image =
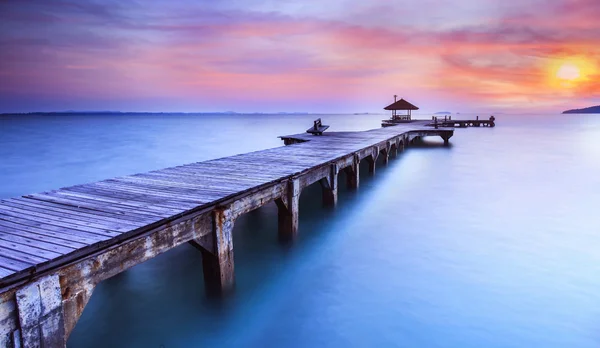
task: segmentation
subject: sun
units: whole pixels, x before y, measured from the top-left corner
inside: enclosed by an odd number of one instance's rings
[[[556,77],[559,79],[563,80],[572,81],[577,79],[581,77],[581,71],[579,67],[573,63],[567,62],[568,63],[563,63],[558,69],[556,72]]]
[[[571,89],[583,86],[592,82],[594,78],[600,70],[600,66],[597,65],[598,63],[585,56],[577,55],[572,56],[551,58],[545,62],[546,82],[549,87],[559,89]]]

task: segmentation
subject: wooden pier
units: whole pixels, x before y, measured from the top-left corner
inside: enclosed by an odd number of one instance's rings
[[[446,117],[433,117],[430,126],[447,127],[467,128],[468,127],[495,127],[495,118],[496,117],[492,116],[488,119],[481,119],[480,120],[478,116],[475,120],[454,119],[444,116]]]
[[[345,170],[349,188],[359,188],[359,162],[367,160],[373,173],[378,157],[382,156],[386,164],[390,155],[402,150],[416,139],[427,136],[440,136],[447,143],[454,130],[449,128],[425,126],[429,121],[407,124],[361,132],[332,132],[317,136],[302,134],[281,137],[286,146],[122,177],[15,198],[0,200],[0,347],[63,347],[98,283],[179,245],[188,243],[199,249],[203,256],[202,266],[207,290],[213,292],[227,291],[234,286],[235,280],[232,230],[237,217],[273,201],[277,203],[279,236],[284,240],[294,240],[298,230],[299,198],[303,188],[318,182],[322,188],[324,205],[335,205],[337,201],[338,173]]]
[[[474,120],[456,119],[445,117],[444,118],[438,117],[432,117],[431,121],[425,123],[427,126],[436,127],[465,128],[470,127],[495,127],[495,119],[493,116],[488,119],[480,119],[478,118]],[[382,127],[388,127],[395,126],[399,124],[403,124],[415,122],[422,122],[422,120],[418,121],[412,120],[382,120]]]

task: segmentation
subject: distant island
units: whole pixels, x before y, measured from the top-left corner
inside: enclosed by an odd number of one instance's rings
[[[447,111],[444,111],[440,112],[436,112],[435,115],[451,115],[452,113]]]
[[[595,106],[579,109],[565,110],[567,111],[562,112],[562,114],[596,114],[596,113],[600,114],[600,105],[596,106]]]

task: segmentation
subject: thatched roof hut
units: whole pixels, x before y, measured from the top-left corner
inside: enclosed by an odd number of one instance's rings
[[[418,107],[403,99],[396,100],[398,96],[394,95],[395,102],[391,104],[383,109],[392,111],[392,120],[411,120],[411,111],[420,109]],[[406,110],[408,114],[404,114],[398,115],[397,110]]]

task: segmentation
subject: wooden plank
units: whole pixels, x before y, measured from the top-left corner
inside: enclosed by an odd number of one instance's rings
[[[242,183],[246,185],[258,186],[281,179],[279,176],[273,176],[265,179],[253,177],[242,173],[225,173],[218,171],[212,171],[207,173],[203,172],[199,173],[188,173],[187,171],[175,173],[166,170],[159,173],[156,172],[137,175],[134,177],[150,178],[154,178],[168,180],[185,183],[195,184],[207,179],[221,178],[225,182],[229,182],[233,181]]]
[[[56,232],[39,229],[30,228],[29,226],[21,225],[0,219],[0,232],[4,234],[18,235],[19,236],[30,239],[57,245],[67,248],[76,249],[84,247],[92,243],[92,241],[86,243],[74,240],[73,236],[60,234]]]
[[[94,234],[109,237],[113,237],[119,235],[121,232],[104,228],[99,228],[80,225],[76,224],[71,221],[66,221],[68,222],[48,218],[43,216],[38,216],[38,214],[29,213],[25,215],[23,212],[7,210],[5,207],[0,207],[0,219],[7,219],[12,216],[13,220],[8,221],[21,220],[26,220],[33,221],[38,223],[51,225]]]
[[[98,186],[116,190],[120,192],[129,192],[146,194],[173,202],[179,200],[197,205],[196,206],[208,203],[227,195],[238,191],[230,190],[223,190],[221,191],[204,188],[199,187],[195,189],[183,188],[178,188],[174,186],[162,186],[156,183],[128,182],[113,181],[109,183],[97,183]]]
[[[15,218],[8,216],[0,216],[0,226],[11,227],[10,223],[14,226],[22,225],[27,231],[38,234],[53,237],[65,239],[67,238],[71,240],[86,244],[91,244],[109,239],[110,237],[73,230],[48,224],[44,224],[26,219],[19,218]]]
[[[75,248],[67,247],[57,244],[49,243],[38,238],[30,238],[28,233],[23,234],[18,231],[13,231],[13,233],[8,233],[0,229],[0,240],[4,240],[6,241],[28,245],[35,246],[42,249],[55,252],[61,254],[66,254],[77,249]]]
[[[64,214],[46,211],[40,212],[40,210],[29,206],[15,207],[6,202],[0,202],[0,215],[9,212],[26,217],[34,217],[48,220],[48,221],[65,223],[70,225],[77,226],[86,230],[89,228],[97,229],[101,231],[108,230],[118,232],[126,232],[139,226],[132,226],[126,223],[116,223],[105,220],[95,219],[91,220],[74,214]]]
[[[195,171],[192,173],[209,173],[213,171],[219,171],[224,174],[243,173],[247,175],[263,179],[264,178],[279,178],[287,176],[297,171],[298,170],[287,168],[270,168],[267,172],[261,163],[242,163],[241,161],[235,162],[233,158],[216,162],[186,165],[184,168],[168,169],[169,171],[177,173],[177,171],[182,172],[190,170]],[[165,169],[160,172],[166,171]]]
[[[58,204],[47,202],[22,198],[18,198],[16,199],[9,199],[4,201],[16,206],[28,206],[43,210],[49,213],[55,212],[58,213],[71,214],[77,217],[96,219],[102,219],[108,221],[129,224],[127,225],[137,226],[144,225],[156,221],[156,218],[131,218],[130,216],[122,214],[107,213]]]
[[[14,271],[1,267],[0,268],[0,279],[8,276],[15,273]]]
[[[64,254],[54,252],[39,248],[35,245],[28,245],[0,239],[0,247],[7,249],[12,250],[19,253],[24,253],[33,256],[38,256],[49,260],[60,256]]]
[[[207,178],[198,180],[195,183],[182,181],[175,181],[175,178],[171,179],[154,177],[126,177],[124,178],[115,179],[115,180],[122,183],[145,184],[151,184],[161,188],[162,189],[168,189],[172,188],[176,190],[175,192],[185,189],[186,190],[196,190],[205,188],[214,190],[227,189],[225,188],[236,190],[233,192],[244,191],[257,185],[255,184],[247,184],[241,183],[237,180],[226,180],[223,178],[212,177],[212,181]]]
[[[123,191],[148,193],[159,197],[163,197],[166,199],[177,199],[177,198],[189,200],[196,200],[197,205],[206,204],[235,193],[238,193],[240,190],[232,188],[218,188],[202,187],[198,186],[194,189],[186,188],[180,188],[170,185],[159,185],[158,183],[132,182],[124,182],[114,181],[105,187],[113,187]]]
[[[13,259],[6,256],[2,253],[0,253],[0,267],[6,269],[13,271],[13,273],[17,272],[22,271],[33,266],[33,264],[28,262],[24,262]]]
[[[4,207],[10,206],[14,209],[19,209],[25,214],[36,214],[41,217],[45,217],[49,219],[73,223],[79,225],[104,229],[108,229],[123,232],[143,226],[145,223],[134,223],[128,220],[121,220],[111,219],[104,217],[92,216],[70,211],[58,211],[51,209],[45,209],[45,207],[36,207],[28,205],[17,204],[4,201],[6,202],[0,202],[0,210]]]
[[[194,203],[182,201],[174,202],[147,194],[126,193],[122,192],[114,191],[109,188],[103,188],[95,184],[84,187],[83,186],[67,188],[57,192],[75,196],[88,197],[95,200],[113,202],[120,204],[126,204],[146,209],[152,209],[168,211],[174,214],[176,214],[198,205]]]
[[[33,265],[46,262],[48,259],[40,256],[36,256],[27,254],[10,249],[0,246],[0,255],[25,263]]]
[[[48,192],[43,194],[33,194],[21,197],[23,198],[38,201],[65,205],[74,207],[78,209],[86,209],[95,212],[112,213],[121,216],[127,216],[142,217],[150,219],[161,219],[172,215],[169,213],[144,210],[131,206],[104,202],[100,205],[95,201],[91,200],[88,198],[82,198],[71,196],[60,195],[55,193]]]
[[[151,213],[159,214],[164,217],[167,217],[181,213],[181,210],[164,207],[160,207],[150,204],[151,203],[141,204],[136,201],[119,198],[111,198],[100,195],[92,194],[81,192],[61,190],[51,193],[59,197],[71,198],[90,203],[90,205],[99,209],[106,205],[107,206],[116,205],[120,207],[127,207],[135,211],[139,210]],[[50,193],[46,193],[45,194],[50,195]]]

